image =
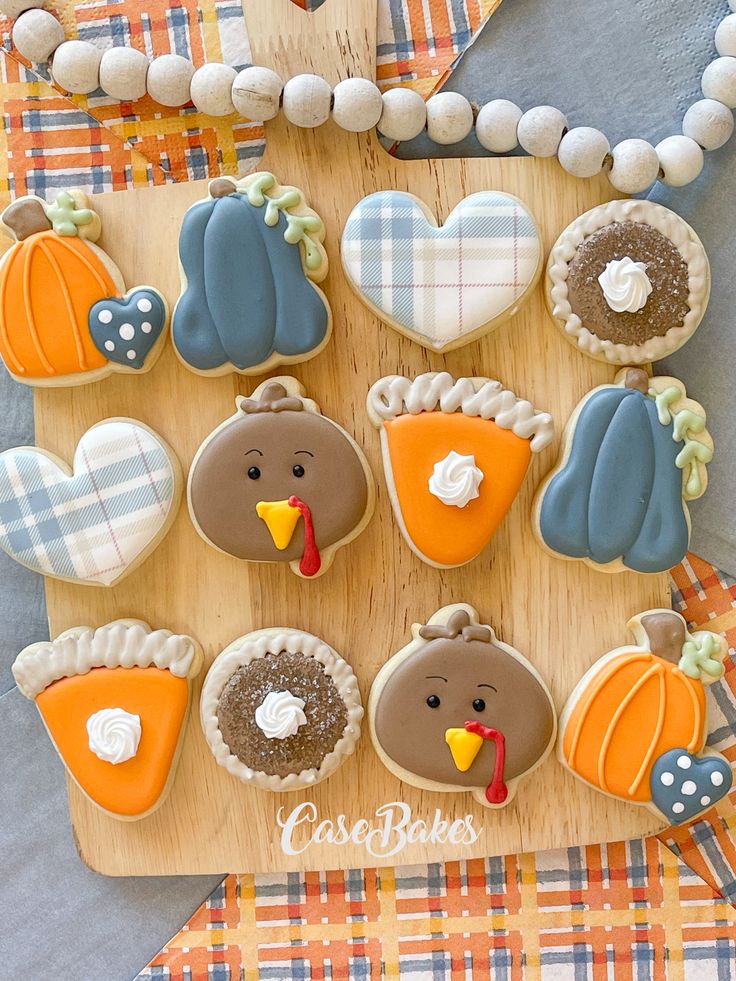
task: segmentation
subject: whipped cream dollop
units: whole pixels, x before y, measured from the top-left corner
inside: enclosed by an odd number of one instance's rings
[[[139,716],[128,712],[121,708],[115,707],[100,710],[89,717],[86,724],[90,750],[101,760],[114,764],[120,764],[136,756],[141,738],[141,721]]]
[[[635,261],[627,255],[623,259],[610,261],[598,279],[607,304],[615,312],[621,313],[626,312],[635,313],[643,309],[653,289],[651,282],[647,276],[645,263]]]
[[[296,734],[300,726],[306,724],[307,720],[304,711],[305,702],[287,690],[282,691],[272,691],[268,693],[262,703],[255,709],[255,722],[268,739],[283,739]]]
[[[474,455],[462,455],[452,450],[445,458],[434,465],[433,472],[429,479],[429,491],[445,505],[463,508],[471,501],[480,496],[479,488],[484,476],[483,470],[476,466]]]

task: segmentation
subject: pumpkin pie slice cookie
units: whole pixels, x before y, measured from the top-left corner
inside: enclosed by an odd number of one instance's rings
[[[552,417],[520,399],[499,382],[479,377],[454,379],[448,372],[423,374],[413,379],[401,376],[386,376],[373,385],[368,395],[367,410],[372,423],[380,431],[385,475],[393,509],[405,540],[422,561],[439,569],[464,565],[476,557],[488,543],[516,497],[534,452],[542,451],[555,437]]]
[[[12,670],[20,691],[35,702],[48,732],[71,777],[94,804],[114,818],[132,821],[147,816],[163,802],[172,784],[183,739],[193,681],[202,666],[202,651],[194,639],[165,630],[154,630],[140,620],[117,620],[97,629],[82,627],[68,629],[53,641],[31,645],[18,656]]]

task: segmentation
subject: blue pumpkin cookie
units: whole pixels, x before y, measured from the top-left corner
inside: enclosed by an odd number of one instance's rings
[[[699,498],[707,487],[707,465],[713,457],[713,442],[706,428],[706,415],[701,405],[687,398],[684,384],[671,377],[649,377],[643,369],[631,368],[619,372],[614,383],[596,388],[579,403],[566,428],[559,462],[542,484],[535,499],[533,522],[537,537],[548,551],[567,559],[577,559],[606,572],[633,571],[652,574],[666,571],[683,559],[689,547],[690,523],[687,502]]]
[[[177,354],[187,367],[200,374],[219,375],[234,372],[246,375],[261,374],[281,365],[305,361],[319,353],[329,340],[332,322],[328,301],[316,284],[327,275],[328,261],[323,245],[325,229],[321,218],[307,206],[301,190],[279,186],[274,175],[260,171],[237,182],[225,177],[210,181],[208,198],[193,205],[184,216],[179,242],[182,289],[172,319],[172,337]]]

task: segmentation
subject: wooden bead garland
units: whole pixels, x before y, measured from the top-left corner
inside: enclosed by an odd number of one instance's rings
[[[537,157],[550,157],[556,155],[567,126],[567,119],[561,111],[551,106],[538,106],[524,113],[518,125],[517,133],[519,144],[531,155]]]
[[[705,150],[712,151],[722,147],[731,137],[734,130],[734,114],[723,103],[710,99],[703,99],[693,104],[686,112],[682,124],[683,134],[693,139],[701,145]]]
[[[45,6],[46,0],[3,0],[0,3],[0,14],[10,19],[16,20],[25,12],[32,8],[41,8]]]
[[[461,141],[467,137],[472,129],[474,120],[472,107],[467,99],[459,93],[451,92],[441,92],[429,98],[426,105],[427,115],[427,129],[429,137],[436,143],[440,145],[450,145]]]
[[[99,85],[110,96],[124,102],[136,101],[146,95],[146,80],[150,61],[144,53],[132,48],[120,46],[108,49],[102,56],[99,71]]]
[[[53,53],[65,40],[64,30],[57,18],[46,10],[34,8],[22,13],[13,26],[12,35],[13,44],[19,53],[28,60],[34,63],[44,63],[48,61]]]
[[[657,180],[660,166],[656,150],[651,144],[646,141],[637,139],[631,139],[620,142],[612,151],[613,162],[609,176],[610,181],[615,188],[625,194],[633,194],[640,193],[646,190]]]
[[[154,59],[150,65],[147,78],[147,87],[148,93],[154,100],[162,105],[170,107],[181,107],[190,101],[190,88],[191,80],[195,70],[193,64],[187,59],[181,56],[173,54],[168,54]]]
[[[191,99],[198,111],[214,117],[221,117],[229,115],[235,111],[232,95],[233,84],[237,76],[235,69],[221,63],[205,63],[193,73],[190,85],[190,93]]]
[[[678,187],[687,185],[699,176],[704,166],[704,156],[703,151],[699,144],[689,137],[682,135],[673,135],[660,142],[655,149],[659,160],[662,181],[667,185]]]
[[[736,57],[720,57],[708,65],[703,74],[702,81],[702,91],[706,98],[711,98],[721,102],[731,109],[736,108]]]
[[[481,146],[491,152],[499,154],[509,153],[518,146],[518,126],[523,114],[522,110],[510,100],[498,99],[485,104],[479,111],[476,120],[476,136]]]
[[[332,116],[335,123],[343,129],[350,132],[364,132],[375,128],[382,114],[383,104],[380,91],[374,83],[365,78],[347,78],[336,85],[332,94]]]
[[[332,92],[330,85],[320,76],[313,74],[296,75],[285,84],[282,95],[282,109],[288,121],[301,128],[314,128],[320,126],[329,118],[331,106]]]
[[[562,167],[573,176],[584,178],[592,177],[601,172],[610,153],[610,145],[608,140],[602,132],[596,129],[588,127],[578,127],[568,131],[563,137],[558,148],[558,158]]]
[[[61,44],[54,53],[51,68],[51,75],[56,85],[72,94],[89,94],[99,88],[100,67],[102,52],[94,45],[89,42],[78,40],[69,40]]]
[[[239,71],[232,84],[231,97],[236,110],[247,119],[258,122],[264,122],[274,118],[279,112],[281,95],[283,90],[283,81],[277,73],[267,68],[252,66]]]
[[[378,129],[381,134],[392,141],[407,141],[416,138],[425,128],[427,115],[426,104],[423,98],[416,92],[410,89],[399,87],[383,92],[382,99],[382,113],[378,123]]]

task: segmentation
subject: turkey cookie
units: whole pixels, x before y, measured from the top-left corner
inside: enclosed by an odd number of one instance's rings
[[[516,497],[534,452],[542,451],[555,436],[551,415],[536,411],[529,402],[520,400],[498,382],[483,378],[453,378],[449,373],[427,373],[412,379],[400,376],[386,376],[373,385],[367,398],[367,410],[372,423],[380,430],[385,474],[393,509],[404,538],[420,560],[438,568],[452,568],[472,561],[488,543]]]
[[[61,191],[52,206],[35,196],[19,198],[0,215],[0,229],[16,242],[0,259],[0,354],[10,374],[18,381],[33,386],[76,386],[96,381],[113,372],[143,372],[153,366],[164,342],[168,308],[162,296],[150,286],[139,287],[126,293],[121,273],[107,254],[95,244],[101,233],[101,222],[81,191]]]
[[[733,782],[729,761],[706,747],[707,717],[705,686],[723,675],[727,646],[723,636],[703,630],[691,635],[682,616],[670,610],[656,609],[635,616],[628,625],[636,643],[610,651],[593,664],[572,693],[561,715],[558,751],[562,763],[580,779],[610,796],[648,807],[674,825],[692,819],[727,794]]]
[[[143,562],[167,533],[175,517],[180,502],[183,480],[179,462],[170,447],[152,430],[136,420],[121,418],[102,421],[84,433],[75,452],[72,467],[52,454],[34,447],[19,447],[0,453],[0,547],[14,560],[40,574],[77,583],[111,587]]]
[[[370,733],[375,749],[387,768],[403,781],[423,789],[447,792],[470,791],[484,806],[501,807],[513,800],[519,781],[538,767],[552,749],[556,734],[556,716],[551,694],[539,674],[519,651],[497,640],[492,627],[479,623],[477,612],[469,605],[457,604],[442,608],[424,625],[414,624],[411,642],[383,665],[372,685],[368,706]]]
[[[547,272],[547,301],[552,316],[570,341],[588,356],[614,364],[640,364],[660,360],[682,346],[697,329],[706,311],[710,292],[710,266],[704,247],[691,227],[677,215],[653,201],[623,200],[604,204],[580,216],[564,231],[550,253]]]
[[[272,173],[255,173],[237,182],[224,176],[209,183],[209,196],[196,204],[185,214],[179,241],[181,292],[172,320],[172,337],[177,354],[186,366],[199,374],[218,375],[235,372],[247,375],[263,373],[279,365],[305,361],[317,355],[328,342],[331,331],[331,313],[326,297],[316,285],[326,277],[329,263],[322,244],[326,233],[322,219],[307,206],[302,192],[292,187],[280,187]]]
[[[194,639],[165,630],[153,630],[140,620],[118,620],[97,629],[82,627],[67,630],[53,641],[34,644],[22,651],[11,669],[21,692],[36,704],[51,739],[73,780],[91,801],[112,817],[131,821],[147,816],[163,802],[172,784],[187,719],[192,683],[202,665],[202,652]]]
[[[285,627],[255,631],[234,641],[214,661],[206,677],[201,696],[201,723],[209,746],[218,764],[243,782],[271,791],[288,791],[312,786],[331,775],[357,746],[363,712],[357,681],[350,666],[330,647],[312,634]]]
[[[188,494],[190,514],[199,533],[209,544],[237,558],[257,562],[288,562],[293,572],[305,578],[314,578],[329,569],[337,549],[353,540],[367,525],[374,509],[375,487],[368,463],[353,438],[335,422],[322,415],[316,403],[304,396],[304,388],[292,377],[277,377],[261,384],[250,398],[236,398],[237,412],[218,427],[204,440],[194,459],[189,475]]]
[[[382,191],[363,198],[349,215],[342,237],[342,261],[348,280],[359,297],[380,319],[430,350],[445,352],[476,340],[514,315],[529,296],[541,274],[543,257],[538,228],[532,215],[518,199],[502,192],[488,191],[476,193],[462,200],[440,228],[430,210],[421,200],[406,192]]]
[[[701,405],[687,398],[683,383],[671,377],[648,377],[644,369],[635,368],[619,371],[614,384],[599,386],[578,404],[565,430],[560,460],[541,486],[535,500],[533,520],[536,535],[547,550],[566,559],[579,559],[608,573],[630,570],[642,573],[661,573],[682,561],[689,547],[690,523],[687,502],[702,496],[707,486],[706,466],[713,458],[713,442],[706,428],[706,415]]]

